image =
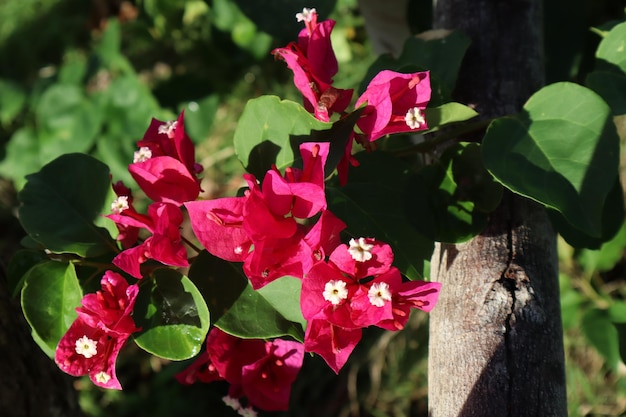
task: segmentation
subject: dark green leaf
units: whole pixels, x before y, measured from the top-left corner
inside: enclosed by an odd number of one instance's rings
[[[603,98],[608,103],[612,110],[612,114],[616,116],[619,115],[626,114],[626,74],[614,73],[606,71],[594,71],[587,76],[586,81],[587,86],[593,90]]]
[[[573,247],[578,248],[599,249],[603,243],[612,239],[617,233],[624,221],[624,203],[622,187],[617,176],[614,181],[614,186],[610,191],[605,202],[602,215],[602,235],[599,237],[594,237],[587,234],[573,226],[564,218],[562,214],[555,210],[548,209],[548,214],[557,232]]]
[[[186,132],[195,144],[202,143],[208,136],[214,120],[219,104],[219,96],[216,94],[212,94],[197,101],[188,102],[184,107],[185,113],[184,123]]]
[[[6,158],[0,162],[0,173],[7,178],[13,179],[17,190],[22,188],[25,182],[26,175],[40,169],[42,165],[39,155],[39,144],[37,134],[29,127],[22,127],[13,134],[6,146]]]
[[[296,13],[301,12],[304,7],[309,8],[314,6],[306,0],[265,0],[262,2],[242,0],[235,0],[235,2],[246,16],[254,22],[259,29],[286,43],[296,39],[299,32],[304,26],[302,22],[297,22],[295,17]],[[326,19],[335,6],[336,0],[317,0],[314,5],[319,15],[318,21]]]
[[[13,81],[4,79],[0,79],[0,124],[5,125],[11,122],[19,113],[22,109],[26,101],[26,93],[23,88]]]
[[[23,249],[14,253],[9,262],[7,270],[7,281],[10,294],[14,297],[19,294],[23,286],[26,272],[39,263],[48,259],[44,252],[28,249]]]
[[[458,31],[451,32],[442,30],[427,32],[420,37],[411,37],[405,42],[403,50],[399,58],[395,59],[389,54],[382,55],[372,64],[359,88],[360,94],[364,91],[371,80],[379,71],[387,69],[405,73],[414,72],[420,70],[431,70],[431,84],[433,92],[431,104],[436,106],[449,101],[449,96],[456,83],[457,75],[464,55],[470,43],[469,37]]]
[[[182,360],[190,358],[198,354],[208,332],[210,321],[209,311],[201,293],[191,281],[176,270],[163,268],[155,271],[151,282],[147,283],[142,282],[140,286],[140,292],[135,306],[134,317],[137,326],[141,327],[141,332],[134,336],[135,341],[140,347],[153,355],[172,360]]]
[[[20,201],[19,216],[21,224],[31,237],[53,252],[65,252],[74,253],[85,257],[98,255],[117,248],[106,229],[94,225],[94,221],[111,202],[104,200],[109,194],[110,180],[108,167],[92,157],[81,154],[66,154],[43,167],[38,173],[29,175],[25,186],[18,196]]]
[[[77,316],[75,309],[81,304],[82,293],[73,264],[51,261],[47,261],[36,265],[27,272],[24,278],[24,284],[21,297],[22,309],[27,320],[33,330],[33,334],[37,335],[36,340],[41,341],[40,346],[49,356],[53,356],[54,352],[58,343]]]
[[[483,153],[486,167],[501,183],[514,192],[537,201],[560,212],[568,222],[588,235],[598,238],[602,236],[604,204],[617,176],[619,153],[619,141],[609,108],[603,100],[590,90],[572,83],[558,83],[543,88],[532,96],[525,105],[523,112],[516,116],[500,118],[491,123],[483,141]]]
[[[228,310],[238,298],[246,287],[248,280],[241,269],[241,265],[218,258],[204,250],[196,257],[192,264],[188,275],[190,280],[194,283],[205,300],[211,313],[211,320],[213,324],[219,320]]]
[[[582,249],[579,253],[578,260],[583,268],[588,272],[599,271],[608,271],[614,268],[616,264],[624,258],[624,252],[626,248],[626,223],[622,223],[622,226],[618,233],[610,240],[606,242],[597,250]]]
[[[426,166],[412,176],[407,186],[407,207],[412,210],[411,222],[418,231],[436,241],[456,243],[468,240],[482,231],[487,223],[488,213],[496,208],[502,198],[502,187],[495,182],[483,166],[479,144],[457,144],[447,150],[438,163]]]
[[[412,208],[405,210],[406,187],[409,176],[409,168],[405,162],[384,152],[373,153],[360,153],[356,155],[360,165],[350,170],[350,178],[348,184],[341,188],[327,187],[327,197],[329,209],[347,224],[347,233],[355,237],[372,237],[390,244],[393,249],[395,257],[394,264],[411,279],[418,279],[422,278],[432,253],[434,243],[413,228],[409,219],[416,215]]]

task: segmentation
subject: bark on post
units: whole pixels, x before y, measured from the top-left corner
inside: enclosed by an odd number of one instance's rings
[[[567,416],[562,333],[559,300],[556,236],[543,208],[528,200],[506,193],[501,205],[491,217],[487,229],[479,236],[464,244],[438,244],[433,255],[431,279],[443,283],[440,299],[430,318],[429,387],[429,410],[431,417],[452,416]],[[474,104],[483,117],[494,117],[517,112],[530,95],[543,84],[541,24],[541,0],[434,0],[435,28],[461,29],[470,36],[472,43],[462,66],[455,94],[458,101]]]

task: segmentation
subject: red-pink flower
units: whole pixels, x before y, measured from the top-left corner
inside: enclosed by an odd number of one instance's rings
[[[303,163],[303,169],[287,168],[284,175],[276,169],[269,170],[260,186],[256,178],[248,173],[244,176],[249,186],[243,197],[225,198],[209,201],[198,201],[186,203],[194,233],[200,242],[211,253],[228,261],[244,261],[244,270],[255,290],[280,277],[287,275],[303,277],[313,264],[321,259],[339,243],[339,233],[346,225],[327,211],[324,187],[324,167],[329,149],[329,143],[305,143],[300,146]],[[315,223],[302,221],[319,215]]]
[[[214,327],[207,338],[206,345],[206,355],[202,355],[188,370],[182,372],[177,375],[177,379],[183,383],[191,383],[199,380],[207,383],[211,380],[224,379],[231,384],[229,396],[235,398],[246,397],[250,405],[268,411],[282,411],[288,409],[291,387],[297,376],[302,365],[304,353],[304,346],[299,342],[276,339],[272,341],[265,341],[258,339],[243,339],[232,336]]]
[[[120,350],[132,333],[140,330],[135,325],[131,315],[138,292],[138,285],[129,285],[121,275],[111,271],[107,271],[101,281],[102,290],[95,293],[84,295],[82,302],[82,307],[77,308],[78,316],[60,341],[55,354],[55,362],[65,372],[74,376],[79,376],[88,374],[93,383],[104,388],[121,389],[115,370],[115,363]]]
[[[322,319],[315,319],[308,322],[305,334],[304,348],[306,352],[316,353],[322,357],[328,365],[335,373],[339,373],[340,369],[344,366],[352,352],[362,337],[362,328],[350,329],[343,328],[332,324]]]
[[[124,271],[137,278],[142,278],[140,266],[148,260],[153,259],[166,265],[183,267],[188,266],[187,252],[182,243],[180,232],[180,226],[183,220],[183,216],[180,207],[165,203],[153,203],[148,208],[148,215],[125,215],[126,211],[106,216],[117,223],[129,227],[144,228],[153,234],[145,239],[140,245],[126,249],[120,253],[114,258],[113,263]]]
[[[353,90],[338,89],[332,86],[332,78],[338,70],[338,64],[332,48],[330,35],[335,23],[332,19],[317,23],[317,14],[315,9],[305,9],[300,15],[306,26],[300,33],[297,42],[292,42],[284,48],[275,49],[272,54],[283,59],[294,74],[294,83],[303,96],[305,108],[314,114],[317,119],[328,122],[333,112],[343,112],[351,101]]]
[[[195,200],[199,194],[200,188],[197,175],[202,172],[202,166],[196,163],[194,146],[184,129],[184,111],[176,121],[164,122],[153,119],[142,140],[138,142],[139,150],[135,152],[133,163],[129,165],[129,171],[142,190],[155,202],[163,202],[180,205],[187,201]]]
[[[366,90],[356,102],[355,107],[367,104],[357,124],[362,133],[356,136],[357,142],[370,142],[388,134],[418,131],[428,129],[424,114],[424,110],[431,97],[431,92],[429,72],[420,72],[408,74],[403,74],[388,70],[384,70],[377,74],[370,82]]]

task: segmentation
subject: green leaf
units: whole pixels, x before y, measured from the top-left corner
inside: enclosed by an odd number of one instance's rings
[[[404,161],[384,152],[366,153],[362,152],[355,155],[361,165],[351,169],[349,182],[343,187],[327,187],[327,198],[329,209],[347,224],[347,233],[355,237],[372,237],[390,244],[394,252],[394,263],[409,279],[421,279],[432,254],[434,242],[415,230],[409,219],[416,215],[411,207],[407,212],[405,202],[407,181],[409,177],[409,167]]]
[[[195,144],[201,144],[208,136],[214,120],[219,104],[219,96],[216,94],[212,94],[197,101],[190,101],[184,106],[185,114],[184,122],[185,126],[185,131]]]
[[[616,369],[620,359],[618,332],[612,322],[608,311],[594,308],[587,311],[582,318],[582,330],[589,341],[598,351],[604,358],[611,369]]]
[[[39,99],[36,109],[36,116],[39,129],[39,135],[40,157],[44,163],[49,161],[64,153],[79,152],[87,152],[94,143],[101,126],[102,118],[100,113],[90,100],[85,97],[81,86],[69,84],[55,84],[46,90]]]
[[[228,310],[235,302],[247,286],[248,280],[241,269],[241,265],[221,259],[203,250],[196,258],[191,265],[188,276],[191,281],[195,284],[205,300],[211,313],[211,323],[215,324]]]
[[[267,170],[274,164],[280,169],[290,166],[299,154],[298,146],[300,142],[292,140],[293,136],[309,136],[312,130],[322,130],[330,128],[331,124],[322,122],[316,119],[301,106],[291,101],[281,100],[275,96],[264,96],[248,101],[238,123],[234,136],[234,147],[239,159],[247,170],[259,178],[263,177]]]
[[[614,116],[626,114],[626,75],[619,73],[614,73],[607,71],[596,71],[589,73],[586,79],[587,86],[593,90],[603,98],[609,105]]]
[[[616,264],[624,258],[624,251],[626,248],[626,222],[623,222],[620,230],[611,240],[606,242],[597,250],[582,249],[578,255],[578,260],[584,270],[589,272],[596,271],[608,271],[614,268]]]
[[[448,149],[437,163],[426,166],[410,178],[407,188],[407,207],[412,211],[411,222],[418,231],[436,241],[454,243],[466,241],[480,233],[487,224],[488,214],[498,206],[502,196],[502,187],[494,181],[483,165],[479,145],[475,143],[457,144]]]
[[[198,354],[204,341],[210,325],[210,317],[208,308],[202,296],[196,287],[187,277],[172,269],[165,268],[154,271],[152,281],[146,286],[142,281],[133,316],[138,327],[143,330],[133,337],[138,346],[156,356],[171,360],[182,360],[190,358]]]
[[[425,108],[425,117],[429,126],[428,132],[439,130],[439,127],[451,123],[459,122],[467,120],[477,116],[478,114],[476,111],[469,107],[455,102],[450,102],[437,107],[429,108]]]
[[[602,40],[599,45],[596,52],[596,63],[598,69],[613,71],[617,73],[626,73],[626,21],[613,27]]]
[[[26,175],[40,169],[42,166],[39,156],[39,144],[37,135],[31,127],[22,127],[13,134],[6,146],[6,158],[0,162],[0,174],[14,180],[16,189],[20,190],[24,184]]]
[[[302,283],[300,279],[293,277],[285,276],[271,282],[258,290],[256,291],[260,294],[272,305],[281,316],[288,320],[300,324],[304,329],[306,326],[306,321],[302,314],[300,306],[300,296]]]
[[[13,81],[5,79],[0,79],[0,124],[5,125],[11,122],[17,116],[24,106],[26,99],[26,93],[23,88]]]
[[[21,298],[22,308],[26,318],[38,340],[43,343],[42,348],[49,356],[53,355],[58,343],[77,316],[75,309],[80,305],[82,298],[82,293],[73,264],[50,261],[34,265],[25,275]]]
[[[617,175],[619,152],[619,141],[609,108],[603,100],[592,91],[576,84],[563,82],[544,87],[532,96],[524,106],[523,112],[513,117],[505,117],[492,121],[483,140],[483,154],[486,167],[504,186],[517,193],[532,199],[558,211],[576,228],[593,237],[602,237],[603,207]]]
[[[237,300],[225,314],[214,324],[219,328],[228,333],[241,338],[256,338],[265,339],[286,336],[290,336],[302,342],[305,334],[299,317],[298,322],[292,321],[286,317],[283,313],[293,319],[297,318],[293,311],[299,307],[300,298],[291,282],[286,280],[286,284],[275,284],[279,286],[264,291],[256,291],[248,284]]]
[[[578,248],[599,249],[603,243],[609,241],[616,235],[624,220],[624,203],[622,187],[618,177],[613,182],[614,186],[610,191],[603,208],[602,221],[602,235],[599,237],[593,237],[576,228],[565,219],[562,214],[557,211],[552,209],[548,209],[548,214],[553,225],[558,233],[564,238],[567,243],[573,247]]]
[[[26,232],[35,240],[53,252],[69,252],[85,257],[95,256],[116,249],[115,245],[106,229],[94,225],[94,221],[111,202],[104,200],[109,194],[110,180],[108,167],[92,157],[81,154],[66,154],[43,167],[39,172],[28,176],[26,185],[18,195],[21,205],[19,209],[19,219]]]
[[[48,259],[48,258],[44,252],[30,249],[23,249],[14,253],[9,262],[7,269],[7,282],[10,293],[12,297],[16,297],[20,293],[23,286],[27,271],[37,264]]]

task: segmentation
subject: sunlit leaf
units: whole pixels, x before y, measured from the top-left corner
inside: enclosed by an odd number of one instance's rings
[[[73,264],[53,261],[48,261],[36,265],[25,274],[21,298],[23,312],[33,331],[44,345],[40,347],[51,357],[60,339],[65,333],[77,316],[75,309],[80,305],[82,297],[82,291],[77,278]]]
[[[210,321],[209,311],[202,296],[196,287],[187,277],[172,269],[158,269],[153,274],[153,279],[148,285],[142,282],[134,313],[135,323],[143,330],[134,336],[135,341],[140,347],[153,355],[172,360],[182,360],[190,358],[198,354],[208,332]],[[144,280],[152,279],[145,276]]]
[[[619,154],[619,141],[609,108],[603,100],[592,91],[576,84],[563,82],[545,87],[531,97],[520,114],[495,120],[490,126],[483,141],[483,154],[486,167],[504,186],[517,193],[537,201],[560,212],[571,225],[589,235],[598,238],[602,236],[604,206],[617,174]]]

